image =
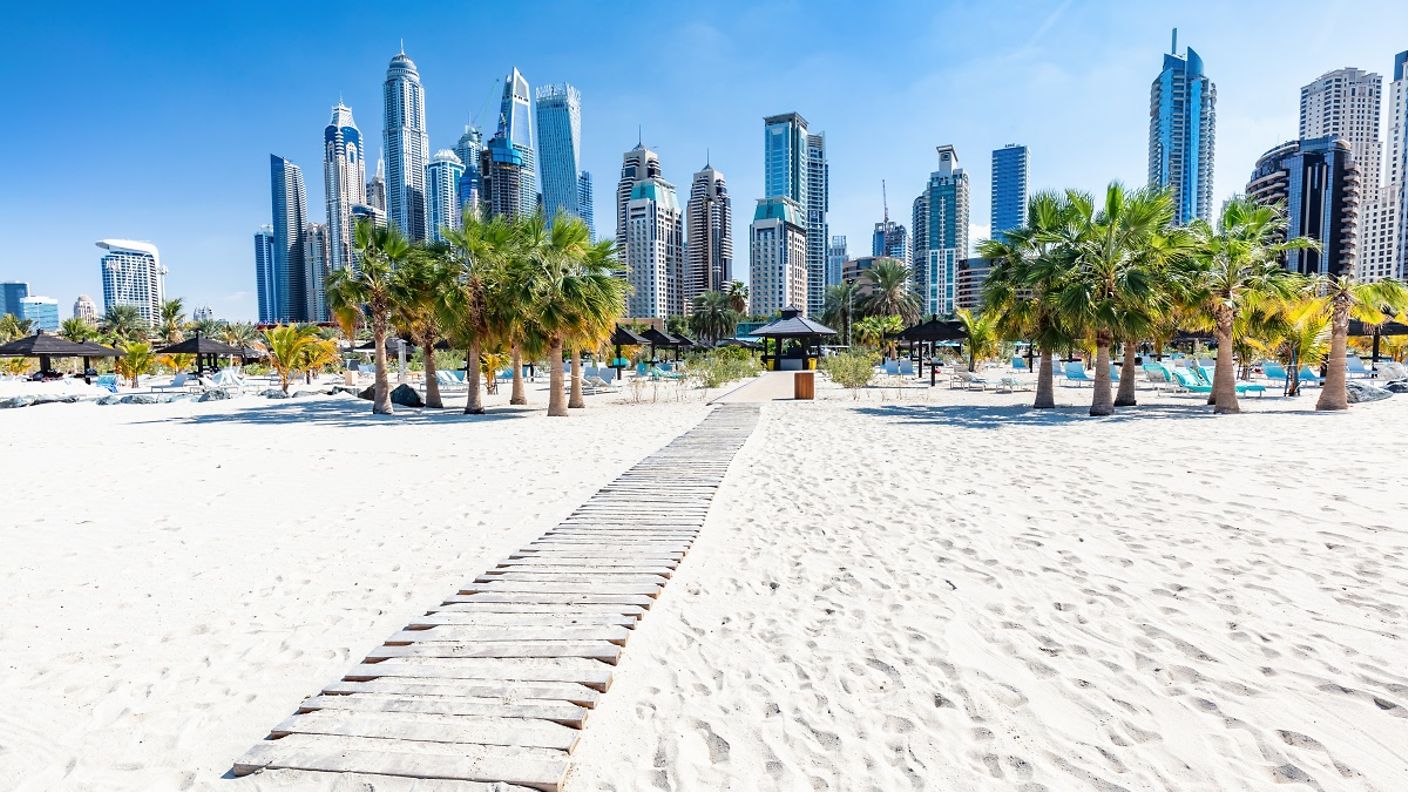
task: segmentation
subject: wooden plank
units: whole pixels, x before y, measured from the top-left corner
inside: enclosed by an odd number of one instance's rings
[[[528,549],[517,551],[509,557],[511,561],[565,561],[578,562],[582,561],[615,562],[622,564],[659,563],[677,565],[684,558],[685,552],[662,553],[658,552],[646,553],[623,553],[619,551],[598,551],[587,547],[586,549],[556,550]]]
[[[276,739],[290,734],[317,734],[447,743],[548,748],[571,751],[581,734],[578,730],[549,721],[538,719],[444,715],[423,713],[383,712],[366,712],[319,710],[289,717],[274,727],[270,736]]]
[[[560,624],[525,625],[519,623],[510,625],[444,625],[423,629],[409,629],[395,633],[387,640],[387,644],[436,641],[496,642],[533,640],[540,641],[563,641],[586,640],[622,643],[630,636],[632,631],[621,625],[568,625]]]
[[[582,728],[588,712],[586,708],[563,701],[528,700],[512,701],[501,698],[432,695],[403,695],[361,693],[350,695],[340,694],[312,696],[299,705],[299,713],[326,709],[354,711],[399,712],[453,715],[525,718],[547,720],[577,729]]]
[[[595,690],[575,683],[530,682],[495,680],[406,678],[400,677],[381,677],[362,681],[339,680],[323,686],[322,692],[330,694],[377,693],[403,695],[477,697],[519,702],[538,700],[545,701],[563,701],[588,708],[594,707],[602,694]]]
[[[474,593],[453,595],[447,598],[446,603],[493,603],[516,604],[536,603],[545,604],[567,604],[634,605],[648,608],[655,601],[650,596],[635,594],[587,594],[545,591],[541,592],[507,591],[479,591]]]
[[[490,570],[475,580],[476,584],[502,581],[531,583],[540,582],[566,583],[570,582],[614,585],[635,584],[649,584],[661,588],[669,579],[661,575],[647,574],[629,574],[625,573],[607,574],[595,572],[589,574],[555,571],[526,572],[502,570]]]
[[[514,784],[517,788],[559,792],[567,767],[567,754],[562,751],[434,742],[393,741],[371,738],[295,734],[276,740],[260,741],[236,761],[232,769],[234,775],[241,776],[263,769],[280,769],[346,773],[369,773],[388,776],[482,782],[486,791],[504,788],[492,784]]]
[[[556,574],[582,572],[589,572],[601,575],[655,575],[669,579],[673,575],[674,569],[668,566],[632,565],[634,566],[616,565],[607,566],[589,563],[515,563],[503,563],[485,573],[486,575],[501,574]]]
[[[440,623],[481,624],[616,624],[633,625],[645,611],[643,606],[611,604],[561,604],[483,603],[448,603],[412,620],[410,627]]]
[[[368,662],[396,658],[422,657],[427,658],[588,658],[615,665],[620,655],[622,646],[606,641],[516,641],[460,642],[428,641],[378,647],[365,655]]]
[[[522,581],[513,579],[466,583],[461,586],[460,594],[471,594],[479,592],[514,592],[531,593],[546,592],[591,595],[631,595],[636,594],[652,596],[658,594],[665,580],[636,582],[628,580],[619,582],[603,578],[580,580],[548,578],[540,581]]]
[[[390,659],[375,663],[363,663],[352,668],[344,677],[351,682],[387,676],[396,676],[429,679],[473,679],[498,681],[567,682],[580,684],[603,691],[610,685],[612,666],[599,661],[581,658],[444,658],[436,659],[411,657]]]

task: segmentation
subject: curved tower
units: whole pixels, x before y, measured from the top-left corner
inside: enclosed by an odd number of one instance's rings
[[[386,162],[386,199],[389,222],[396,226],[412,241],[425,240],[428,235],[427,211],[425,189],[425,170],[429,162],[429,149],[425,121],[424,93],[415,63],[402,51],[390,61],[384,86],[384,147]]]
[[[351,206],[366,203],[364,149],[361,136],[353,118],[352,111],[340,102],[332,109],[332,117],[325,131],[325,151],[324,166],[328,246],[329,250],[328,263],[331,271],[350,265],[354,260]]]

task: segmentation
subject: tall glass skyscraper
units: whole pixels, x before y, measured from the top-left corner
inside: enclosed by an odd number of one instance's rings
[[[451,149],[442,149],[436,153],[427,169],[426,178],[431,241],[443,242],[442,228],[459,228],[461,224],[459,189],[465,169],[458,156]]]
[[[571,84],[541,86],[536,93],[537,134],[542,176],[543,208],[549,222],[560,210],[585,220],[594,238],[595,234],[590,210],[591,176],[581,169],[580,93]]]
[[[1305,237],[1319,242],[1319,249],[1289,251],[1281,258],[1288,269],[1306,275],[1338,275],[1354,273],[1359,236],[1357,227],[1361,197],[1361,177],[1353,156],[1352,144],[1340,136],[1334,135],[1285,143],[1269,151],[1259,159],[1246,190],[1248,197],[1262,205],[1282,207],[1286,213],[1288,232],[1291,237]]]
[[[304,228],[304,291],[305,297],[304,320],[311,322],[325,322],[329,320],[329,316],[326,298],[326,281],[329,273],[330,243],[327,225],[309,222]]]
[[[325,148],[324,161],[325,192],[329,254],[328,263],[331,270],[341,269],[353,263],[355,255],[351,215],[352,206],[366,203],[364,152],[361,136],[350,109],[340,102],[332,109],[332,117],[324,133]]]
[[[278,292],[274,274],[274,234],[272,225],[263,225],[254,235],[254,242],[259,323],[269,323],[274,322],[278,313],[276,303]]]
[[[1212,206],[1215,136],[1216,87],[1205,74],[1202,60],[1192,48],[1188,48],[1184,57],[1177,54],[1177,32],[1175,28],[1171,53],[1164,55],[1162,70],[1151,84],[1150,103],[1148,178],[1150,185],[1171,189],[1175,207],[1175,222],[1181,225],[1198,218],[1210,219]]]
[[[821,311],[826,281],[826,245],[828,237],[829,175],[824,134],[810,134],[807,122],[799,113],[792,112],[764,117],[764,198],[784,197],[796,202],[803,214],[802,223],[807,237],[806,242],[807,296],[795,307],[812,315]]]
[[[686,215],[688,238],[683,303],[684,312],[689,313],[695,297],[707,291],[719,291],[732,277],[732,262],[733,248],[731,202],[723,173],[706,163],[705,167],[694,174]]]
[[[480,160],[483,149],[482,132],[471,124],[467,124],[454,149],[455,153],[460,159],[464,169],[459,186],[458,195],[460,205],[458,208],[461,213],[466,205],[474,207],[474,211],[478,213],[482,192],[482,185],[480,175]]]
[[[0,284],[0,316],[8,315],[20,316],[20,300],[29,296],[29,287],[27,282],[5,282]]]
[[[828,284],[838,284],[842,282],[843,276],[843,266],[848,257],[847,237],[843,235],[834,235],[829,239],[827,265],[828,270],[827,277]],[[906,264],[910,263],[906,259]]]
[[[273,302],[275,321],[306,321],[307,293],[306,288],[304,228],[307,224],[306,195],[301,169],[295,164],[277,155],[271,155],[271,184],[274,243],[273,275],[275,290]]]
[[[168,272],[161,264],[157,246],[147,242],[115,239],[108,239],[95,243],[105,252],[101,259],[101,271],[105,310],[115,305],[133,305],[149,324],[154,325],[159,320],[161,305],[164,300],[164,277]]]
[[[515,67],[505,79],[498,130],[481,155],[481,178],[484,184],[484,202],[489,214],[513,217],[532,215],[538,211],[540,204],[537,182],[530,85]]]
[[[403,51],[390,61],[384,86],[384,148],[387,168],[386,179],[386,206],[390,223],[400,229],[410,241],[420,241],[429,237],[424,179],[429,157],[429,145],[425,120],[424,93],[415,64]]]
[[[1005,239],[1004,232],[1024,226],[1026,221],[1028,186],[1028,150],[1024,145],[1008,144],[992,152],[991,239]]]
[[[914,273],[915,287],[920,294],[924,314],[950,316],[955,311],[957,292],[957,262],[967,257],[970,208],[968,176],[959,165],[955,148],[951,145],[937,146],[939,169],[931,173],[927,187],[915,200],[913,213],[914,245]]]

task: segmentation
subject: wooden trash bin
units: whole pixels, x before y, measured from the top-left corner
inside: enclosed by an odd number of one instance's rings
[[[799,400],[814,400],[814,371],[800,371],[794,373],[794,399]]]

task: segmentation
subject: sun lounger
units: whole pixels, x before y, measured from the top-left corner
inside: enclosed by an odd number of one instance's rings
[[[1014,372],[1021,373],[1029,372],[1030,368],[1024,358],[1017,356],[1011,357],[1011,367]]]
[[[1358,355],[1347,355],[1346,359],[1347,371],[1348,376],[1352,378],[1370,378],[1372,374]]]
[[[1308,366],[1302,366],[1297,374],[1301,385],[1319,387],[1323,384],[1320,376]]]
[[[1018,390],[1031,390],[1032,386],[1030,382],[1015,376],[1007,375],[999,378],[994,389],[997,392],[1014,392]]]
[[[898,372],[901,377],[915,377],[915,369],[912,361],[907,359],[899,361],[898,366]]]
[[[159,385],[151,385],[150,389],[154,391],[162,391],[180,389],[186,389],[188,381],[188,375],[182,372],[175,375],[171,382]]]
[[[953,372],[950,378],[950,388],[961,387],[970,390],[976,388],[982,390],[986,390],[989,385],[994,384],[988,380],[962,368],[956,368]]]
[[[1174,385],[1172,376],[1166,367],[1161,364],[1155,363],[1150,364],[1145,364],[1142,366],[1147,381],[1153,386],[1156,391],[1161,389],[1162,387]]]
[[[1064,364],[1063,371],[1064,382],[1073,383],[1077,386],[1084,384],[1090,384],[1093,386],[1094,378],[1090,376],[1081,362],[1077,361],[1072,361]]]
[[[1389,382],[1401,380],[1408,380],[1408,368],[1401,363],[1394,361],[1380,361],[1377,365],[1377,378],[1383,382]]]

